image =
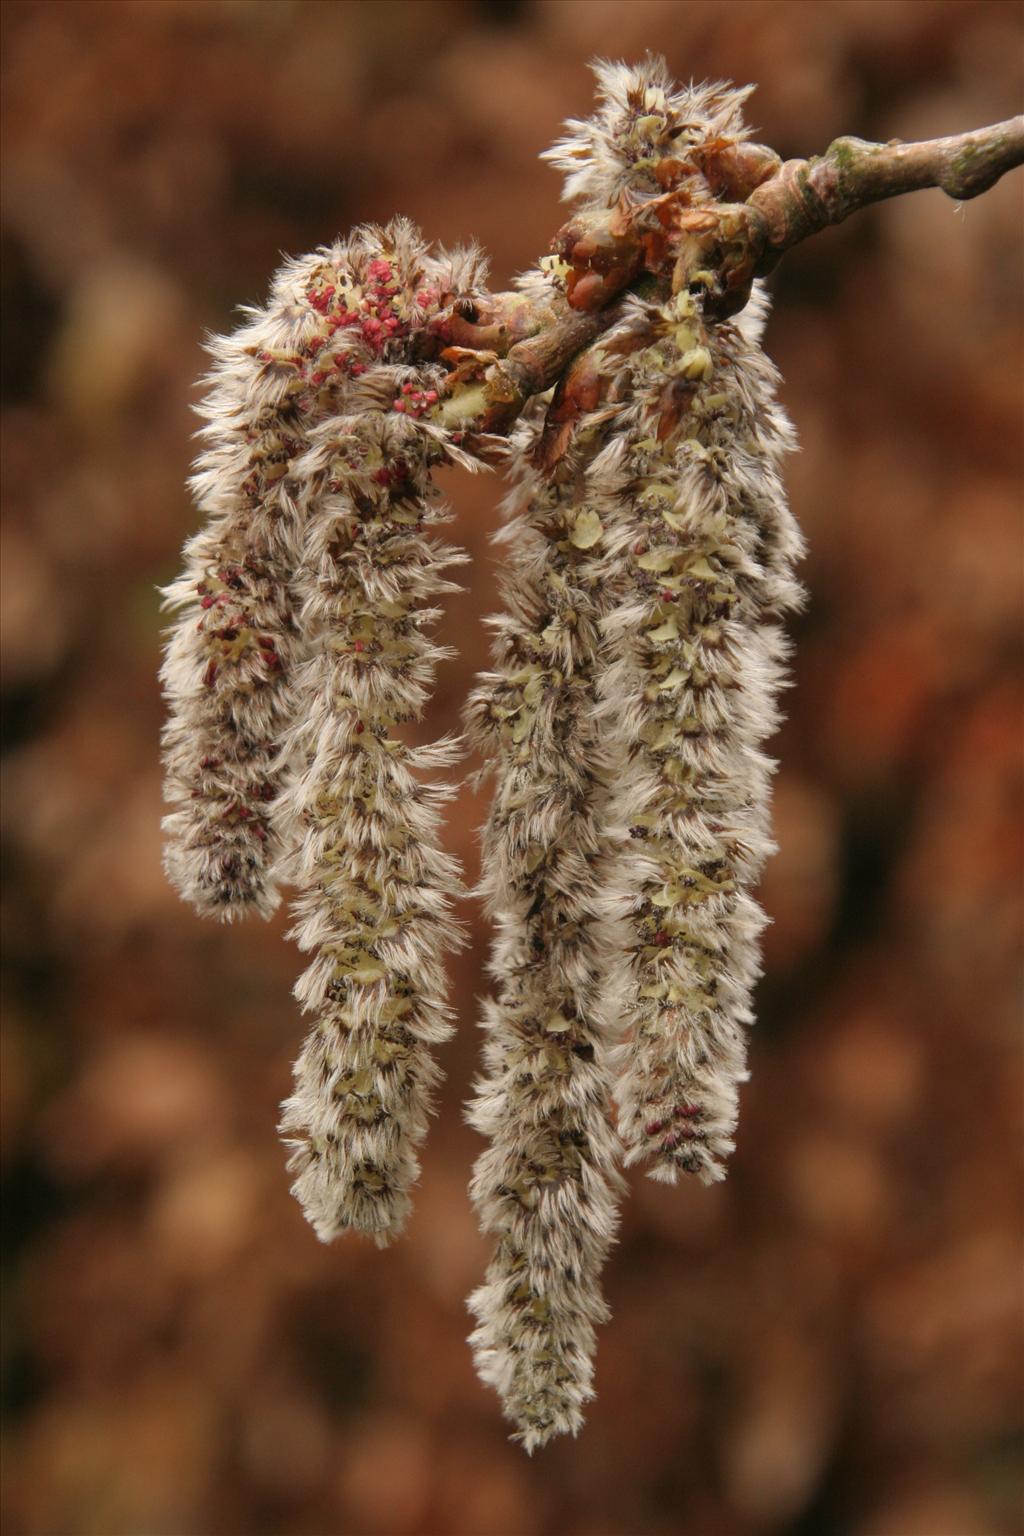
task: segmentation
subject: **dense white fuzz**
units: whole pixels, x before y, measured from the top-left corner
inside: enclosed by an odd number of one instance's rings
[[[511,444],[515,485],[506,503],[502,587],[507,611],[494,620],[493,670],[481,677],[468,709],[470,729],[494,774],[494,802],[484,831],[481,887],[497,929],[490,968],[496,992],[484,1011],[486,1073],[477,1084],[470,1120],[490,1143],[477,1162],[471,1191],[484,1229],[498,1239],[485,1282],[469,1300],[478,1325],[471,1339],[482,1378],[495,1386],[527,1450],[582,1424],[582,1404],[592,1396],[594,1326],[608,1316],[598,1281],[614,1233],[620,1187],[617,1138],[610,1123],[610,1050],[619,1011],[606,985],[607,955],[617,940],[607,921],[606,801],[618,766],[595,725],[600,624],[610,601],[616,569],[602,532],[609,467],[597,432],[580,431],[588,447],[571,450],[545,479],[531,465],[541,439],[540,422],[519,427]]]
[[[722,82],[677,87],[663,58],[650,56],[638,66],[602,61],[593,66],[598,85],[598,109],[589,120],[568,120],[566,136],[541,156],[566,174],[562,197],[602,207],[614,203],[623,191],[635,198],[653,197],[665,191],[669,171],[672,186],[686,185],[691,203],[709,200],[709,189],[699,176],[685,177],[687,150],[723,137],[739,140],[748,136],[741,110],[754,87],[737,88]]]
[[[270,299],[233,337],[214,343],[213,390],[205,406],[207,444],[193,484],[209,525],[187,546],[187,570],[166,596],[185,611],[170,640],[163,676],[173,714],[165,734],[169,800],[167,866],[174,884],[202,910],[229,918],[276,905],[275,874],[298,882],[295,935],[315,955],[296,992],[318,1021],[297,1064],[295,1094],[284,1107],[297,1194],[322,1239],[354,1226],[384,1242],[403,1226],[436,1071],[429,1048],[449,1032],[442,958],[456,933],[448,911],[457,871],[437,843],[437,807],[446,791],[419,783],[416,772],[452,760],[451,745],[412,751],[395,732],[423,709],[440,652],[425,635],[450,584],[440,573],[462,557],[429,536],[444,513],[429,482],[430,465],[448,457],[471,463],[448,434],[428,421],[443,371],[410,366],[418,332],[453,295],[470,292],[485,276],[475,252],[431,255],[410,223],[397,219],[384,229],[368,228],[281,269]]]
[[[597,66],[600,107],[549,152],[588,219],[517,285],[537,315],[599,300],[610,271],[593,232],[643,211],[645,269],[608,328],[523,415],[511,438],[502,589],[492,660],[468,703],[468,727],[495,781],[484,835],[482,891],[495,926],[484,1060],[469,1118],[489,1143],[476,1164],[471,1195],[495,1247],[484,1283],[471,1296],[474,1356],[528,1451],[580,1426],[592,1387],[595,1327],[607,1317],[599,1280],[616,1229],[622,1157],[669,1181],[681,1170],[718,1180],[733,1142],[763,917],[751,891],[771,846],[767,738],[776,727],[786,648],[779,621],[801,602],[792,569],[802,550],[778,472],[793,442],[760,341],[767,305],[757,285],[744,313],[729,320],[700,238],[710,223],[690,208],[746,193],[777,160],[745,139],[741,110],[749,92],[718,84],[675,88],[659,59]],[[440,354],[468,387],[453,401],[445,368],[421,360],[475,323],[460,305],[423,338],[422,327],[484,281],[477,253],[431,255],[409,223],[399,219],[284,266],[267,307],[215,348],[195,492],[210,523],[186,548],[187,570],[166,595],[182,612],[165,657],[168,873],[200,910],[228,918],[275,906],[275,876],[298,885],[293,935],[311,959],[295,993],[313,1020],[282,1115],[296,1195],[323,1241],[355,1228],[383,1245],[404,1228],[438,1071],[431,1049],[450,1032],[443,957],[461,938],[450,909],[458,872],[439,842],[439,808],[450,791],[420,777],[458,756],[455,742],[415,749],[401,733],[425,708],[442,651],[429,637],[460,553],[433,536],[447,512],[429,476],[441,461],[476,467],[455,420],[481,455],[496,445],[471,429],[491,354],[453,346]]]
[[[253,910],[268,916],[279,900],[271,873],[281,849],[271,810],[280,788],[280,744],[294,708],[293,668],[302,650],[289,583],[301,540],[293,474],[320,402],[296,371],[267,362],[280,353],[302,358],[318,333],[319,316],[301,301],[304,284],[320,263],[313,256],[280,272],[267,307],[255,310],[233,336],[212,342],[211,389],[201,408],[204,445],[191,484],[208,524],[185,545],[185,571],[164,593],[166,605],[181,611],[169,638],[161,674],[170,715],[164,731],[165,797],[173,809],[165,820],[165,867],[174,887],[202,913],[231,921]]]
[[[765,920],[750,891],[772,847],[769,818],[771,762],[761,749],[779,721],[775,697],[782,682],[786,643],[776,620],[801,599],[791,571],[802,544],[782,494],[777,465],[792,444],[791,431],[773,397],[775,373],[756,344],[765,305],[759,294],[747,322],[704,324],[700,298],[684,291],[660,306],[636,307],[637,338],[646,343],[633,353],[628,368],[631,403],[619,421],[630,481],[618,501],[614,525],[627,549],[627,589],[604,629],[615,660],[602,678],[602,719],[628,743],[632,768],[620,783],[613,818],[627,834],[618,883],[628,893],[630,978],[618,1094],[627,1164],[645,1160],[653,1177],[674,1180],[680,1168],[710,1181],[722,1177],[736,1122],[738,1086],[745,1076],[745,1031],[752,1022],[751,991],[760,969],[758,937]]]
[[[293,936],[314,958],[296,987],[298,999],[316,1019],[295,1069],[295,1091],[284,1107],[282,1130],[292,1150],[293,1190],[323,1241],[355,1228],[385,1245],[405,1224],[437,1071],[430,1048],[450,1033],[443,956],[460,938],[449,907],[458,885],[456,865],[439,847],[438,807],[448,791],[419,782],[417,773],[453,761],[452,743],[414,750],[402,741],[401,724],[420,717],[442,650],[428,638],[440,597],[454,588],[443,572],[465,557],[431,536],[447,513],[430,481],[430,467],[448,457],[468,462],[445,433],[425,420],[444,376],[439,368],[409,368],[410,341],[453,281],[452,271],[412,240],[385,235],[339,252],[324,275],[325,313],[361,316],[358,326],[345,326],[362,358],[335,412],[313,431],[308,452],[297,468],[305,535],[294,583],[310,653],[296,676],[302,705],[287,747],[295,778],[283,806],[297,850],[290,872],[298,886]]]
[[[611,819],[623,850],[607,895],[629,918],[626,1040],[619,1052],[619,1124],[629,1163],[648,1159],[653,1176],[673,1180],[680,1168],[718,1179],[732,1142],[763,920],[751,890],[771,846],[769,817],[770,761],[760,749],[775,727],[786,645],[777,621],[801,600],[792,572],[802,541],[785,503],[778,465],[792,445],[792,431],[774,397],[776,373],[759,346],[767,305],[757,284],[745,313],[732,321],[705,320],[700,272],[687,288],[646,305],[634,300],[616,351],[623,359],[612,391],[624,404],[610,430],[621,447],[625,484],[607,528],[624,553],[620,599],[602,627],[612,661],[601,677],[600,727],[619,738],[631,764],[618,783]],[[676,88],[660,58],[635,66],[598,64],[599,107],[588,122],[575,122],[547,157],[566,173],[565,193],[597,207],[648,200],[671,188],[679,204],[700,205],[715,197],[716,158],[747,137],[741,110],[750,91],[716,83]]]
[[[495,800],[484,834],[482,887],[498,930],[491,966],[496,991],[484,1014],[486,1069],[470,1117],[490,1143],[477,1164],[472,1190],[484,1228],[498,1239],[485,1282],[469,1300],[478,1324],[472,1339],[481,1376],[495,1386],[527,1449],[578,1426],[592,1389],[594,1325],[606,1316],[598,1279],[615,1227],[621,1145],[606,1119],[616,1085],[627,1162],[649,1158],[654,1176],[673,1179],[679,1167],[717,1178],[732,1138],[762,917],[749,891],[770,846],[767,794],[771,765],[759,748],[774,726],[784,644],[775,620],[800,600],[790,569],[801,544],[782,494],[777,468],[792,435],[773,397],[775,374],[758,347],[766,307],[759,291],[734,324],[705,324],[700,299],[687,292],[655,302],[626,301],[623,317],[561,382],[544,424],[536,415],[512,439],[516,484],[507,504],[503,597],[493,662],[470,701],[470,726],[495,775]],[[656,196],[671,184],[685,204],[711,197],[699,150],[746,136],[739,109],[748,93],[717,85],[674,90],[660,61],[638,67],[598,66],[602,103],[592,122],[578,123],[548,157],[568,172],[566,192],[593,207]],[[538,305],[563,278],[550,260],[519,284]]]

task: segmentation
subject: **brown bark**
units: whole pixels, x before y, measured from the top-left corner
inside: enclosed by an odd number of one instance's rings
[[[671,281],[673,292],[697,280],[706,291],[705,309],[721,317],[743,308],[755,278],[767,274],[790,247],[874,202],[933,186],[957,200],[967,200],[990,188],[1006,171],[1024,163],[1024,115],[971,132],[923,142],[875,144],[849,137],[837,139],[821,157],[783,162],[766,146],[734,141],[706,148],[697,167],[710,201],[694,201],[692,175],[646,203],[624,198],[612,208],[575,214],[557,233],[551,247],[565,269],[565,290],[537,308],[521,293],[480,294],[457,300],[429,329],[419,344],[422,355],[436,357],[450,367],[446,390],[435,411],[437,419],[475,437],[508,432],[529,398],[556,385],[573,362],[616,319],[623,294]]]

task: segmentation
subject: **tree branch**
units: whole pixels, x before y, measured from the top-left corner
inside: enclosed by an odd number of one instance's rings
[[[472,436],[507,433],[531,396],[548,390],[619,315],[624,294],[671,288],[674,293],[698,280],[706,292],[705,313],[723,319],[746,305],[753,280],[770,272],[787,249],[874,202],[933,186],[957,200],[967,200],[990,188],[1007,171],[1024,163],[1024,115],[985,128],[925,142],[876,144],[849,137],[837,139],[821,157],[783,162],[770,148],[740,140],[722,140],[694,148],[662,195],[642,202],[625,195],[612,208],[580,212],[563,225],[552,242],[553,263],[565,286],[538,307],[522,293],[481,294],[455,300],[420,336],[419,356],[439,358],[451,371],[433,418]]]
[[[766,222],[766,244],[757,273],[767,272],[789,248],[828,225],[840,223],[853,213],[875,202],[920,189],[939,188],[956,201],[966,201],[989,189],[1005,172],[1024,163],[1024,115],[979,130],[923,142],[875,144],[852,137],[837,138],[823,156],[808,161],[788,160],[776,175],[753,192],[748,202]]]

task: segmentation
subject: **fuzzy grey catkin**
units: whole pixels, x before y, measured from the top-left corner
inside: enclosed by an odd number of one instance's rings
[[[276,365],[277,355],[303,357],[317,333],[319,316],[295,302],[315,257],[278,273],[268,306],[248,311],[248,319],[232,336],[212,341],[211,389],[201,408],[204,444],[191,484],[198,507],[209,521],[185,546],[185,571],[164,593],[165,605],[178,611],[160,672],[170,716],[164,729],[165,799],[172,808],[165,820],[165,869],[173,885],[200,913],[231,921],[254,911],[267,917],[279,902],[274,870],[282,849],[272,809],[281,787],[281,741],[294,712],[293,667],[303,651],[289,582],[301,542],[300,516],[295,504],[292,465],[303,452],[319,402],[296,369]]]
[[[439,598],[454,588],[443,572],[466,557],[432,536],[448,512],[430,481],[430,467],[447,459],[472,465],[448,433],[426,421],[444,375],[438,367],[409,367],[410,343],[446,293],[472,286],[482,275],[475,257],[430,259],[415,232],[404,225],[340,254],[318,290],[327,313],[362,317],[348,332],[360,362],[338,410],[319,426],[299,467],[307,533],[294,582],[311,651],[297,678],[304,706],[288,744],[295,777],[288,803],[297,851],[290,871],[298,887],[292,936],[314,956],[295,993],[316,1020],[295,1067],[295,1090],[285,1104],[281,1129],[291,1149],[293,1191],[323,1241],[355,1228],[384,1245],[404,1228],[419,1167],[417,1155],[439,1074],[431,1048],[450,1034],[443,955],[460,941],[450,902],[459,887],[457,866],[439,845],[438,808],[449,791],[417,775],[455,760],[455,743],[413,748],[402,739],[402,725],[419,718],[444,650],[429,639]]]
[[[206,910],[235,916],[249,904],[271,910],[277,875],[298,883],[294,935],[315,957],[296,988],[300,1003],[318,1017],[296,1066],[295,1091],[283,1108],[296,1194],[322,1239],[353,1227],[384,1243],[403,1227],[437,1070],[429,1048],[449,1033],[442,955],[458,937],[449,912],[458,872],[438,843],[437,808],[447,791],[416,776],[453,758],[452,743],[414,749],[401,741],[401,726],[421,713],[441,651],[426,635],[451,584],[441,573],[464,557],[430,536],[445,513],[429,480],[430,466],[449,458],[474,466],[448,433],[428,421],[444,371],[409,365],[417,333],[453,294],[469,291],[484,275],[475,252],[432,256],[407,220],[367,229],[284,268],[275,280],[272,303],[235,336],[214,345],[220,372],[210,411],[215,442],[197,481],[201,504],[215,519],[189,546],[189,567],[170,595],[189,606],[171,641],[165,668],[175,713],[167,733],[170,793],[182,803],[167,821],[171,877]],[[276,607],[254,608],[255,572],[266,582],[271,549]],[[242,626],[234,576],[237,569],[250,605]],[[269,677],[254,671],[252,635]],[[206,780],[186,777],[197,756]],[[228,771],[233,810],[223,814]]]
[[[484,1014],[486,1067],[470,1115],[490,1144],[477,1163],[472,1189],[484,1229],[498,1238],[485,1283],[470,1298],[478,1370],[495,1387],[527,1450],[578,1426],[592,1389],[594,1324],[608,1316],[598,1280],[616,1225],[620,1155],[669,1180],[681,1169],[715,1179],[732,1144],[762,916],[749,891],[771,846],[768,810],[770,764],[760,747],[774,726],[785,644],[777,620],[800,601],[791,569],[802,543],[784,500],[777,468],[793,437],[773,394],[777,376],[758,346],[767,305],[759,290],[735,323],[704,324],[700,298],[686,291],[662,303],[626,302],[624,318],[604,337],[592,366],[604,377],[603,406],[581,416],[555,469],[536,472],[543,432],[523,425],[512,440],[518,484],[509,501],[503,579],[506,613],[498,619],[493,665],[471,699],[470,724],[495,773],[494,804],[484,833],[482,885],[497,931],[491,966],[496,991]],[[662,63],[651,61],[635,70],[600,65],[603,107],[548,155],[569,172],[566,191],[595,207],[658,195],[660,161],[723,136],[744,137],[740,109],[747,93],[716,85],[673,92]],[[564,281],[555,262],[522,286]],[[604,1118],[615,1088],[621,1146]],[[689,201],[706,200],[708,186],[694,170]]]
[[[484,1009],[486,1073],[477,1083],[470,1119],[490,1143],[477,1161],[471,1190],[484,1229],[498,1239],[485,1281],[469,1300],[478,1325],[471,1339],[481,1377],[496,1387],[520,1440],[531,1451],[557,1433],[577,1431],[592,1391],[594,1326],[608,1317],[598,1278],[615,1231],[620,1184],[617,1141],[609,1117],[611,1085],[609,1049],[615,1028],[616,1002],[602,987],[607,949],[613,943],[604,896],[609,849],[603,831],[609,784],[616,768],[594,727],[601,621],[615,569],[602,542],[600,471],[592,462],[601,439],[591,433],[589,451],[570,451],[558,476],[542,477],[531,464],[541,436],[535,425],[522,425],[512,441],[515,486],[506,503],[502,585],[507,611],[494,619],[493,670],[482,676],[468,706],[470,730],[494,773],[493,805],[483,835],[481,888],[497,930],[490,966],[496,993]]]
[[[641,317],[650,339],[631,359],[631,405],[621,421],[630,480],[615,519],[627,553],[628,588],[605,626],[614,661],[602,678],[602,719],[628,741],[632,767],[619,786],[613,818],[626,831],[618,880],[629,893],[628,985],[618,1083],[619,1123],[628,1163],[645,1162],[652,1176],[673,1181],[680,1170],[721,1179],[736,1123],[738,1086],[745,1076],[745,1033],[752,1021],[751,990],[760,970],[758,938],[764,919],[751,890],[772,847],[769,810],[771,763],[761,749],[779,721],[776,702],[787,647],[776,619],[800,600],[790,569],[801,542],[779,492],[777,462],[790,445],[790,433],[770,394],[774,377],[755,341],[763,301],[756,299],[751,323],[704,325],[700,299],[684,291]]]
[[[528,1451],[579,1425],[593,1386],[594,1327],[608,1316],[599,1278],[616,1230],[622,1158],[670,1181],[682,1170],[717,1180],[732,1146],[763,917],[751,891],[771,846],[766,738],[775,727],[787,645],[779,623],[801,600],[792,569],[803,548],[778,473],[793,440],[760,339],[767,305],[758,285],[742,315],[716,320],[703,298],[705,273],[679,269],[675,286],[645,282],[554,395],[529,407],[511,438],[502,592],[492,663],[469,700],[468,727],[495,781],[480,884],[495,925],[483,1068],[469,1118],[489,1141],[474,1170],[472,1197],[495,1246],[485,1280],[470,1299],[475,1357]],[[268,305],[213,349],[215,365],[194,489],[210,525],[186,546],[186,571],[166,595],[181,612],[165,658],[168,874],[201,911],[228,918],[274,909],[279,880],[297,884],[293,935],[312,958],[295,992],[313,1019],[282,1114],[296,1196],[324,1241],[352,1228],[385,1245],[405,1224],[437,1072],[432,1048],[451,1031],[442,962],[460,936],[451,911],[458,871],[439,843],[439,809],[449,791],[419,776],[454,761],[456,744],[410,747],[402,728],[422,714],[442,651],[428,635],[461,554],[433,536],[447,514],[429,476],[442,461],[478,466],[451,423],[465,419],[466,400],[445,398],[445,369],[416,360],[419,330],[484,279],[477,254],[432,255],[409,223],[397,219],[283,267]],[[719,84],[674,88],[661,60],[599,66],[600,106],[548,153],[584,210],[634,210],[673,191],[675,212],[714,200],[716,156],[744,140],[743,91]],[[571,264],[551,256],[518,284],[532,304],[582,279]],[[475,438],[472,451],[494,457],[494,440]]]
[[[761,748],[775,727],[786,646],[778,621],[801,601],[792,570],[803,543],[785,502],[778,465],[793,444],[792,431],[774,397],[776,373],[759,346],[767,306],[759,284],[740,318],[706,322],[699,281],[659,304],[630,301],[632,338],[616,390],[627,403],[615,422],[627,480],[608,525],[624,554],[625,587],[602,629],[611,662],[601,676],[600,726],[619,737],[628,760],[610,814],[622,849],[608,889],[628,921],[623,1040],[617,1052],[619,1125],[628,1163],[645,1162],[654,1177],[673,1180],[680,1169],[720,1179],[735,1127],[763,917],[751,893],[771,844],[769,805],[772,764]],[[718,84],[675,88],[662,59],[636,66],[599,64],[600,107],[589,122],[575,122],[547,157],[567,173],[565,195],[607,207],[624,196],[642,204],[672,184],[694,208],[713,196],[703,172],[703,151],[748,137],[741,110],[749,92]]]

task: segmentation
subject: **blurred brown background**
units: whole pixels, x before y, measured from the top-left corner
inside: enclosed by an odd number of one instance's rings
[[[820,150],[838,133],[916,138],[974,127],[1020,110],[1024,10],[1011,3],[661,3],[657,0],[315,3],[305,0],[43,0],[5,5],[4,645],[7,693],[4,1115],[6,1218],[5,1458],[8,1536],[1009,1536],[1020,1531],[1020,983],[1021,173],[961,210],[933,191],[871,210],[795,252],[777,274],[769,341],[803,445],[788,480],[811,545],[777,792],[778,853],[763,889],[772,919],[736,1161],[724,1187],[668,1189],[635,1179],[606,1287],[616,1316],[600,1340],[597,1400],[581,1437],[526,1460],[471,1370],[464,1299],[486,1260],[464,1189],[478,1141],[460,1122],[478,1051],[474,997],[482,988],[487,934],[470,902],[475,941],[453,975],[461,1022],[408,1240],[391,1250],[318,1245],[289,1196],[274,1123],[303,1027],[289,993],[300,964],[281,917],[268,928],[208,928],[177,902],[160,875],[156,585],[171,578],[195,515],[185,492],[202,333],[231,327],[235,304],[260,300],[281,251],[299,253],[357,222],[405,211],[442,242],[478,236],[492,253],[495,287],[542,252],[561,219],[557,177],[536,161],[567,115],[590,111],[589,56],[664,51],[677,75],[760,81],[751,111],[761,137],[786,155]],[[444,626],[463,655],[443,668],[430,732],[451,728],[485,644],[497,481],[448,478],[475,574]],[[482,804],[462,795],[446,834],[473,877]]]

